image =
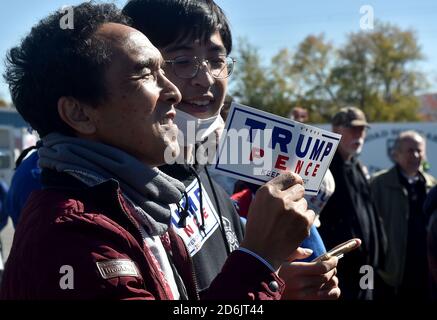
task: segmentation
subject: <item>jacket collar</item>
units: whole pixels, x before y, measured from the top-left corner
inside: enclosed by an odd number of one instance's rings
[[[161,171],[174,178],[180,181],[185,181],[189,179],[193,174],[192,170],[194,169],[196,172],[200,172],[204,170],[205,165],[193,164],[173,164],[171,165],[163,165],[159,167],[158,167]]]
[[[142,237],[139,231],[139,227],[123,197],[118,182],[114,179],[110,179],[91,187],[86,185],[81,181],[66,173],[44,168],[41,173],[41,181],[44,189],[52,189],[68,191],[72,193],[89,206],[90,211],[94,209],[98,212],[103,212],[108,217],[112,219],[132,232],[132,226],[134,226],[135,233],[136,239],[142,241]]]
[[[400,181],[399,177],[400,171],[399,173],[398,168],[396,165],[389,169],[386,173],[386,179],[382,180],[384,184],[390,187],[397,188],[401,188],[403,187]],[[430,189],[433,185],[433,184],[431,180],[428,175],[427,175],[421,170],[419,170],[419,175],[423,178],[425,182],[425,186]]]

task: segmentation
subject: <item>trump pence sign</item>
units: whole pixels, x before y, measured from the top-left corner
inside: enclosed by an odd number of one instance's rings
[[[232,103],[224,130],[220,141],[215,168],[224,174],[234,178],[257,184],[263,184],[285,171],[291,171],[300,175],[304,181],[305,193],[311,195],[317,194],[322,180],[330,164],[341,137],[340,135],[318,128],[261,111],[241,104]]]

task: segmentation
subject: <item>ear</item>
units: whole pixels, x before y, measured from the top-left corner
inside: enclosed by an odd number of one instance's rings
[[[93,135],[96,131],[96,127],[90,116],[90,110],[91,106],[80,102],[76,99],[72,97],[64,97],[59,98],[57,106],[59,115],[63,121],[67,123],[71,127],[80,135]]]

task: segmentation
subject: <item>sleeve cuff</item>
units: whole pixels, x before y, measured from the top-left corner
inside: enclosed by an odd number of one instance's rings
[[[237,250],[244,252],[252,256],[261,262],[274,273],[276,273],[277,269],[276,271],[271,264],[261,257],[255,253],[250,250],[243,247],[239,247]]]

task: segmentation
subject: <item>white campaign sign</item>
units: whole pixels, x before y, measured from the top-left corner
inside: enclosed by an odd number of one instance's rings
[[[217,156],[216,169],[226,175],[249,182],[257,184],[263,184],[285,171],[291,171],[300,175],[304,181],[306,194],[313,195],[317,194],[322,180],[330,164],[341,137],[340,135],[318,128],[304,124],[236,103],[232,103],[227,120],[225,128],[221,137],[219,150]]]

